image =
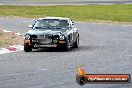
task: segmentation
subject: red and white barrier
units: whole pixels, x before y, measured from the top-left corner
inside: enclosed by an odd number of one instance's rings
[[[4,54],[13,52],[22,51],[23,50],[23,46],[21,45],[14,45],[12,46],[7,47],[3,48],[0,48],[0,54]]]

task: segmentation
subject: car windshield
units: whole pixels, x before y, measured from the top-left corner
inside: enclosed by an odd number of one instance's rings
[[[37,20],[35,23],[33,28],[38,29],[67,29],[69,25],[67,21],[67,20],[51,19],[45,19],[41,20]]]

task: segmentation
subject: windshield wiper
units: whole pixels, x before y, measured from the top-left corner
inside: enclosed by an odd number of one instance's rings
[[[37,29],[46,29],[46,27],[34,27]]]
[[[63,29],[60,27],[54,27],[54,29]]]

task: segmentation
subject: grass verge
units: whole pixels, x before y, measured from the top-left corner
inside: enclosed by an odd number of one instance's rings
[[[9,46],[14,45],[22,45],[23,43],[23,37],[21,36],[15,35],[11,33],[4,33],[4,32],[0,30],[0,48]]]
[[[74,20],[79,21],[87,21],[104,20],[114,21],[125,22],[132,22],[132,4],[126,4],[128,5],[121,4],[118,4],[114,5],[93,5],[77,6],[13,6],[1,5],[0,8],[0,16],[17,16],[21,17],[36,18],[48,16],[53,16],[68,17]]]

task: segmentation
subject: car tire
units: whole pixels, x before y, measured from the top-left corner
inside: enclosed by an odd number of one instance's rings
[[[69,51],[70,47],[70,40],[68,39],[64,47],[63,46],[63,51]]]
[[[32,47],[28,44],[24,44],[24,51],[27,52],[31,52],[32,51]]]
[[[77,38],[73,46],[73,48],[78,48],[79,46],[79,38]]]

